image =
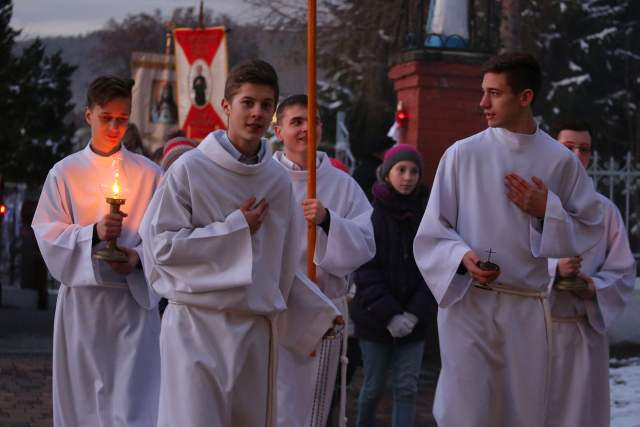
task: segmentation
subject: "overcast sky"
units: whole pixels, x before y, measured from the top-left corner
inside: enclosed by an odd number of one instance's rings
[[[21,38],[29,38],[37,36],[74,35],[101,29],[110,18],[120,21],[129,14],[134,14],[142,12],[152,13],[156,9],[160,9],[165,15],[177,7],[199,7],[200,0],[13,0],[14,7],[11,25],[14,29],[23,29]],[[204,6],[215,14],[226,14],[241,22],[247,20],[246,15],[249,9],[242,0],[204,0]]]

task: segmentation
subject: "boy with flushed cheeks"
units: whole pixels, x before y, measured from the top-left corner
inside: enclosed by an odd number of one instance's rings
[[[169,301],[163,317],[160,352],[162,357],[159,426],[262,426],[275,424],[275,380],[278,343],[304,356],[311,353],[340,312],[305,276],[297,273],[300,237],[305,225],[296,213],[297,205],[286,172],[272,159],[263,136],[272,117],[278,95],[278,78],[271,64],[256,60],[238,66],[231,71],[227,80],[222,105],[229,129],[212,132],[194,149],[184,154],[171,165],[151,203],[141,227],[145,256],[145,270],[154,289]]]
[[[245,156],[249,158],[256,156],[260,147],[261,139],[270,125],[275,106],[274,92],[270,87],[251,83],[245,83],[239,87],[231,99],[224,98],[221,103],[227,118],[228,136],[234,146]]]
[[[434,404],[434,416],[439,426],[540,426],[546,423],[551,357],[561,349],[552,348],[547,287],[552,279],[547,264],[547,258],[575,256],[594,246],[602,235],[602,206],[584,169],[575,157],[538,127],[533,117],[532,104],[539,97],[542,75],[537,59],[526,53],[507,53],[491,58],[483,67],[481,107],[487,120],[488,129],[453,144],[445,153],[440,162],[426,211],[414,242],[416,262],[439,305],[438,322],[442,369],[439,377]],[[489,257],[500,269],[483,269],[479,261]]]
[[[307,106],[293,103],[296,99],[301,100],[307,95],[298,95],[298,98],[292,97],[288,98],[280,104],[281,114],[277,118],[277,124],[275,127],[276,136],[284,143],[284,152],[287,158],[295,164],[294,168],[302,170],[307,170],[307,164],[308,126],[307,111]],[[317,225],[327,224],[328,219],[328,211],[318,199],[313,199],[305,198],[302,203],[305,219]],[[316,119],[316,141],[322,141],[322,122],[319,114]]]
[[[121,143],[128,124],[133,80],[103,75],[89,85],[85,118],[91,129],[91,140],[84,150],[71,155],[54,165],[45,182],[32,225],[44,258],[52,275],[61,282],[54,321],[53,394],[54,426],[102,425],[155,426],[158,405],[159,373],[158,333],[160,320],[157,309],[158,299],[146,282],[140,263],[142,251],[138,227],[160,177],[160,169],[147,158],[128,151]],[[125,191],[125,213],[111,214],[101,188],[111,188],[117,167],[120,183]],[[93,252],[103,248],[110,239],[117,239],[118,247],[127,254],[126,262],[107,262],[93,258]]]
[[[371,220],[372,208],[356,181],[346,173],[334,167],[326,154],[318,151],[316,166],[317,188],[317,199],[307,198],[308,171],[307,166],[308,136],[311,131],[308,127],[307,95],[301,94],[291,96],[282,101],[277,108],[275,132],[284,145],[283,151],[274,154],[274,158],[283,168],[292,180],[297,216],[318,227],[314,259],[317,269],[317,284],[322,291],[340,310],[344,319],[348,318],[346,295],[348,288],[346,277],[375,255],[375,244]],[[326,340],[315,349],[315,356],[300,355],[283,348],[279,356],[278,385],[278,426],[326,425],[340,356],[340,339]],[[299,248],[297,258],[300,270],[306,267],[306,244]],[[321,140],[322,124],[318,116],[316,130],[316,140]],[[341,350],[346,353],[346,347]]]
[[[602,194],[598,194],[604,213],[604,231],[602,237],[594,247],[576,257],[549,260],[549,269],[561,277],[580,277],[588,284],[586,289],[572,292],[562,291],[552,288],[550,294],[551,313],[553,325],[553,349],[563,349],[556,352],[551,367],[551,379],[548,417],[554,426],[561,427],[584,426],[608,426],[610,422],[609,365],[609,345],[607,331],[624,310],[633,292],[635,282],[636,263],[629,244],[628,235],[620,212],[614,203]],[[576,156],[584,168],[588,166],[592,150],[591,130],[587,123],[579,121],[566,121],[555,126],[558,141]]]
[[[232,146],[241,154],[237,159],[242,163],[253,164],[257,163],[259,159],[259,151],[261,147],[261,139],[270,124],[276,104],[277,94],[271,87],[252,83],[245,83],[239,87],[234,95],[230,96],[230,100],[225,97],[221,103],[224,111],[227,116],[227,137]],[[268,209],[268,202],[265,198],[256,203],[256,199],[254,195],[241,204],[241,209],[252,233],[255,233],[265,219]]]

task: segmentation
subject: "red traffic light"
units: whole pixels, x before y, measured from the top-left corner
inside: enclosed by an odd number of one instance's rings
[[[6,205],[2,203],[0,203],[0,216],[4,216],[5,212],[6,214],[7,209]]]

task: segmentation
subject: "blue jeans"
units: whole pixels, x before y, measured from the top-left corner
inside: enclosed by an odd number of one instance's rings
[[[392,423],[393,427],[410,427],[414,425],[415,415],[415,404],[424,348],[424,340],[405,344],[385,344],[360,339],[359,343],[362,353],[364,379],[358,401],[357,427],[371,427],[375,425],[375,416],[376,408],[385,388],[387,370],[391,367],[392,377],[393,406]]]

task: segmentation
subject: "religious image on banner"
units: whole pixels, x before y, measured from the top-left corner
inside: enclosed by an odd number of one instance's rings
[[[206,66],[202,60],[197,60],[191,68],[189,81],[192,82],[191,100],[193,105],[198,108],[204,108],[209,101],[207,88],[210,86],[208,82],[208,73],[205,72]]]
[[[176,75],[177,83],[177,97],[179,126],[188,137],[198,140],[202,139],[211,132],[217,129],[226,128],[221,102],[223,98],[228,69],[226,37],[225,27],[214,27],[205,29],[181,28],[174,29]]]
[[[175,77],[175,69],[174,56],[161,54],[134,52],[131,59],[132,77],[135,81],[132,93],[132,106],[130,122],[136,125],[140,133],[145,150],[150,153],[163,146],[168,136],[179,129],[178,117],[177,87]]]
[[[150,122],[155,124],[159,123],[164,124],[177,124],[178,118],[177,106],[174,94],[175,88],[175,82],[164,80],[153,80],[151,88],[150,113],[149,118]]]

